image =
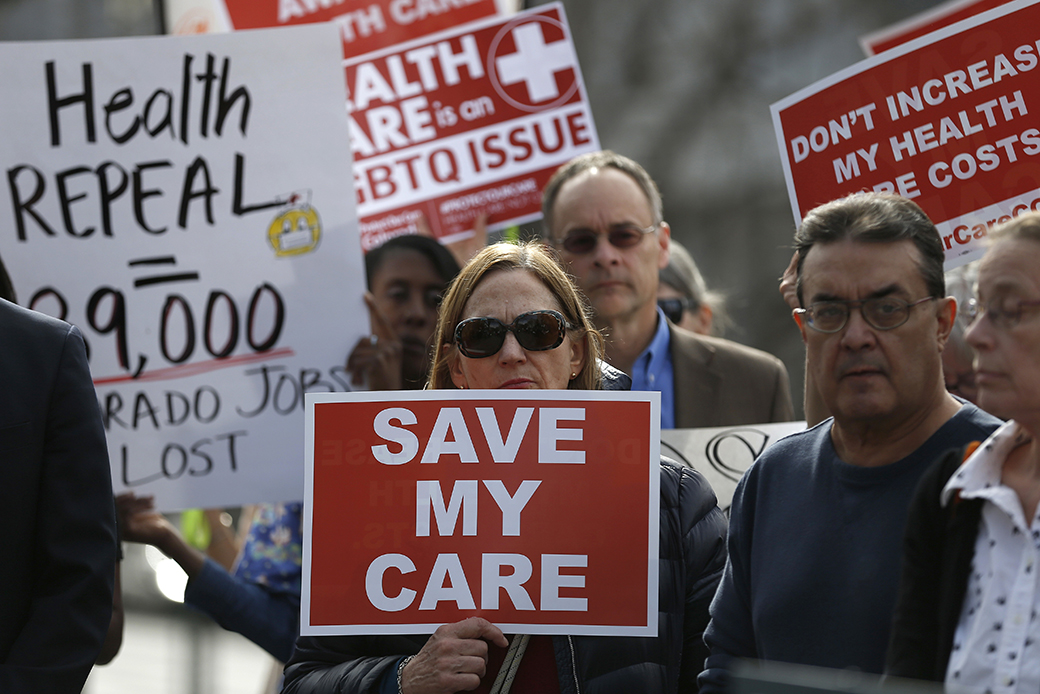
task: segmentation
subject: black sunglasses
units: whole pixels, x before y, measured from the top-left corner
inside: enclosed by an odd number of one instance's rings
[[[567,252],[577,254],[585,254],[593,251],[596,247],[601,236],[605,236],[608,242],[615,247],[621,249],[631,248],[639,243],[645,235],[654,232],[657,228],[656,224],[643,228],[637,226],[633,224],[622,224],[611,227],[607,233],[601,235],[589,229],[579,229],[565,236],[559,243]]]
[[[684,312],[689,309],[694,310],[699,307],[686,298],[679,298],[658,298],[657,304],[668,319],[673,323],[677,325],[682,321]]]
[[[507,332],[512,332],[520,346],[529,351],[544,351],[557,348],[562,344],[566,329],[572,328],[560,313],[554,310],[538,310],[520,314],[508,325],[494,318],[486,317],[470,318],[459,323],[454,332],[454,341],[464,356],[471,358],[484,358],[497,354],[503,346]]]

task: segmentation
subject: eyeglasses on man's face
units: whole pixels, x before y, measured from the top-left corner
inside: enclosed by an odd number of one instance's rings
[[[839,300],[815,302],[806,309],[795,309],[795,313],[804,317],[807,325],[818,332],[835,333],[843,329],[847,323],[852,309],[859,308],[866,323],[877,330],[891,330],[905,324],[909,319],[911,308],[936,297],[926,297],[914,302],[908,302],[895,297],[877,297],[865,300]]]
[[[1040,300],[1022,301],[1010,303],[1003,299],[996,299],[984,304],[976,299],[969,299],[967,309],[970,324],[973,324],[984,316],[988,317],[994,327],[1005,331],[1013,328],[1021,322],[1024,311],[1040,308]]]
[[[625,224],[613,225],[606,233],[597,233],[590,229],[576,229],[569,233],[557,243],[566,251],[575,254],[586,254],[594,251],[602,236],[613,246],[620,249],[625,249],[633,247],[639,244],[645,235],[652,233],[658,228],[657,223],[643,229],[635,224]]]
[[[497,319],[488,317],[477,317],[461,321],[457,326],[454,333],[454,340],[462,354],[470,358],[478,359],[495,355],[502,349],[507,332],[512,332],[520,346],[528,351],[543,351],[555,349],[562,344],[567,329],[574,329],[559,312],[552,310],[538,310],[520,314],[508,325]]]

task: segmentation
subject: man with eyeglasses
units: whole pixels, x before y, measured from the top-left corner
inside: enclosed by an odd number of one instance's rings
[[[902,536],[911,495],[923,471],[946,450],[986,438],[1000,421],[946,392],[940,358],[956,314],[956,300],[945,296],[943,245],[935,227],[916,203],[896,196],[863,192],[810,210],[796,234],[798,308],[793,313],[807,348],[807,365],[823,402],[833,416],[809,430],[784,438],[765,451],[744,475],[732,499],[727,567],[711,608],[712,620],[704,636],[711,652],[700,678],[701,692],[724,692],[731,658],[760,659],[881,673],[899,579]]]
[[[726,340],[696,335],[672,325],[657,307],[658,273],[668,263],[670,228],[662,217],[661,198],[655,183],[638,163],[608,150],[584,155],[564,165],[554,174],[543,191],[543,220],[548,240],[555,245],[592,305],[598,329],[604,331],[607,340],[606,361],[632,377],[632,389],[661,391],[662,428],[686,428],[789,421],[794,418],[786,369],[776,357]]]

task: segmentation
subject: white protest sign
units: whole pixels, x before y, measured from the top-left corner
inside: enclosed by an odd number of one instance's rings
[[[734,490],[743,473],[767,447],[785,436],[805,430],[807,424],[803,421],[725,427],[661,430],[662,454],[697,470],[708,480],[717,495],[719,507],[725,509],[730,506]]]
[[[361,299],[364,288],[356,218],[338,34],[332,25],[190,37],[0,44],[0,56],[11,68],[0,73],[0,91],[6,104],[0,158],[8,186],[0,198],[0,250],[22,304],[65,319],[83,331],[107,433],[115,488],[153,494],[160,509],[301,499],[302,495],[303,393],[349,389],[344,356],[368,326]]]

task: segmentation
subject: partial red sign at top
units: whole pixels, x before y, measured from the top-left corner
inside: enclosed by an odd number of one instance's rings
[[[867,56],[872,56],[985,11],[1006,4],[1009,0],[952,0],[883,30],[866,35],[860,39],[861,46]]]
[[[262,28],[331,21],[338,25],[346,56],[356,56],[497,14],[496,0],[222,0],[233,29]]]

